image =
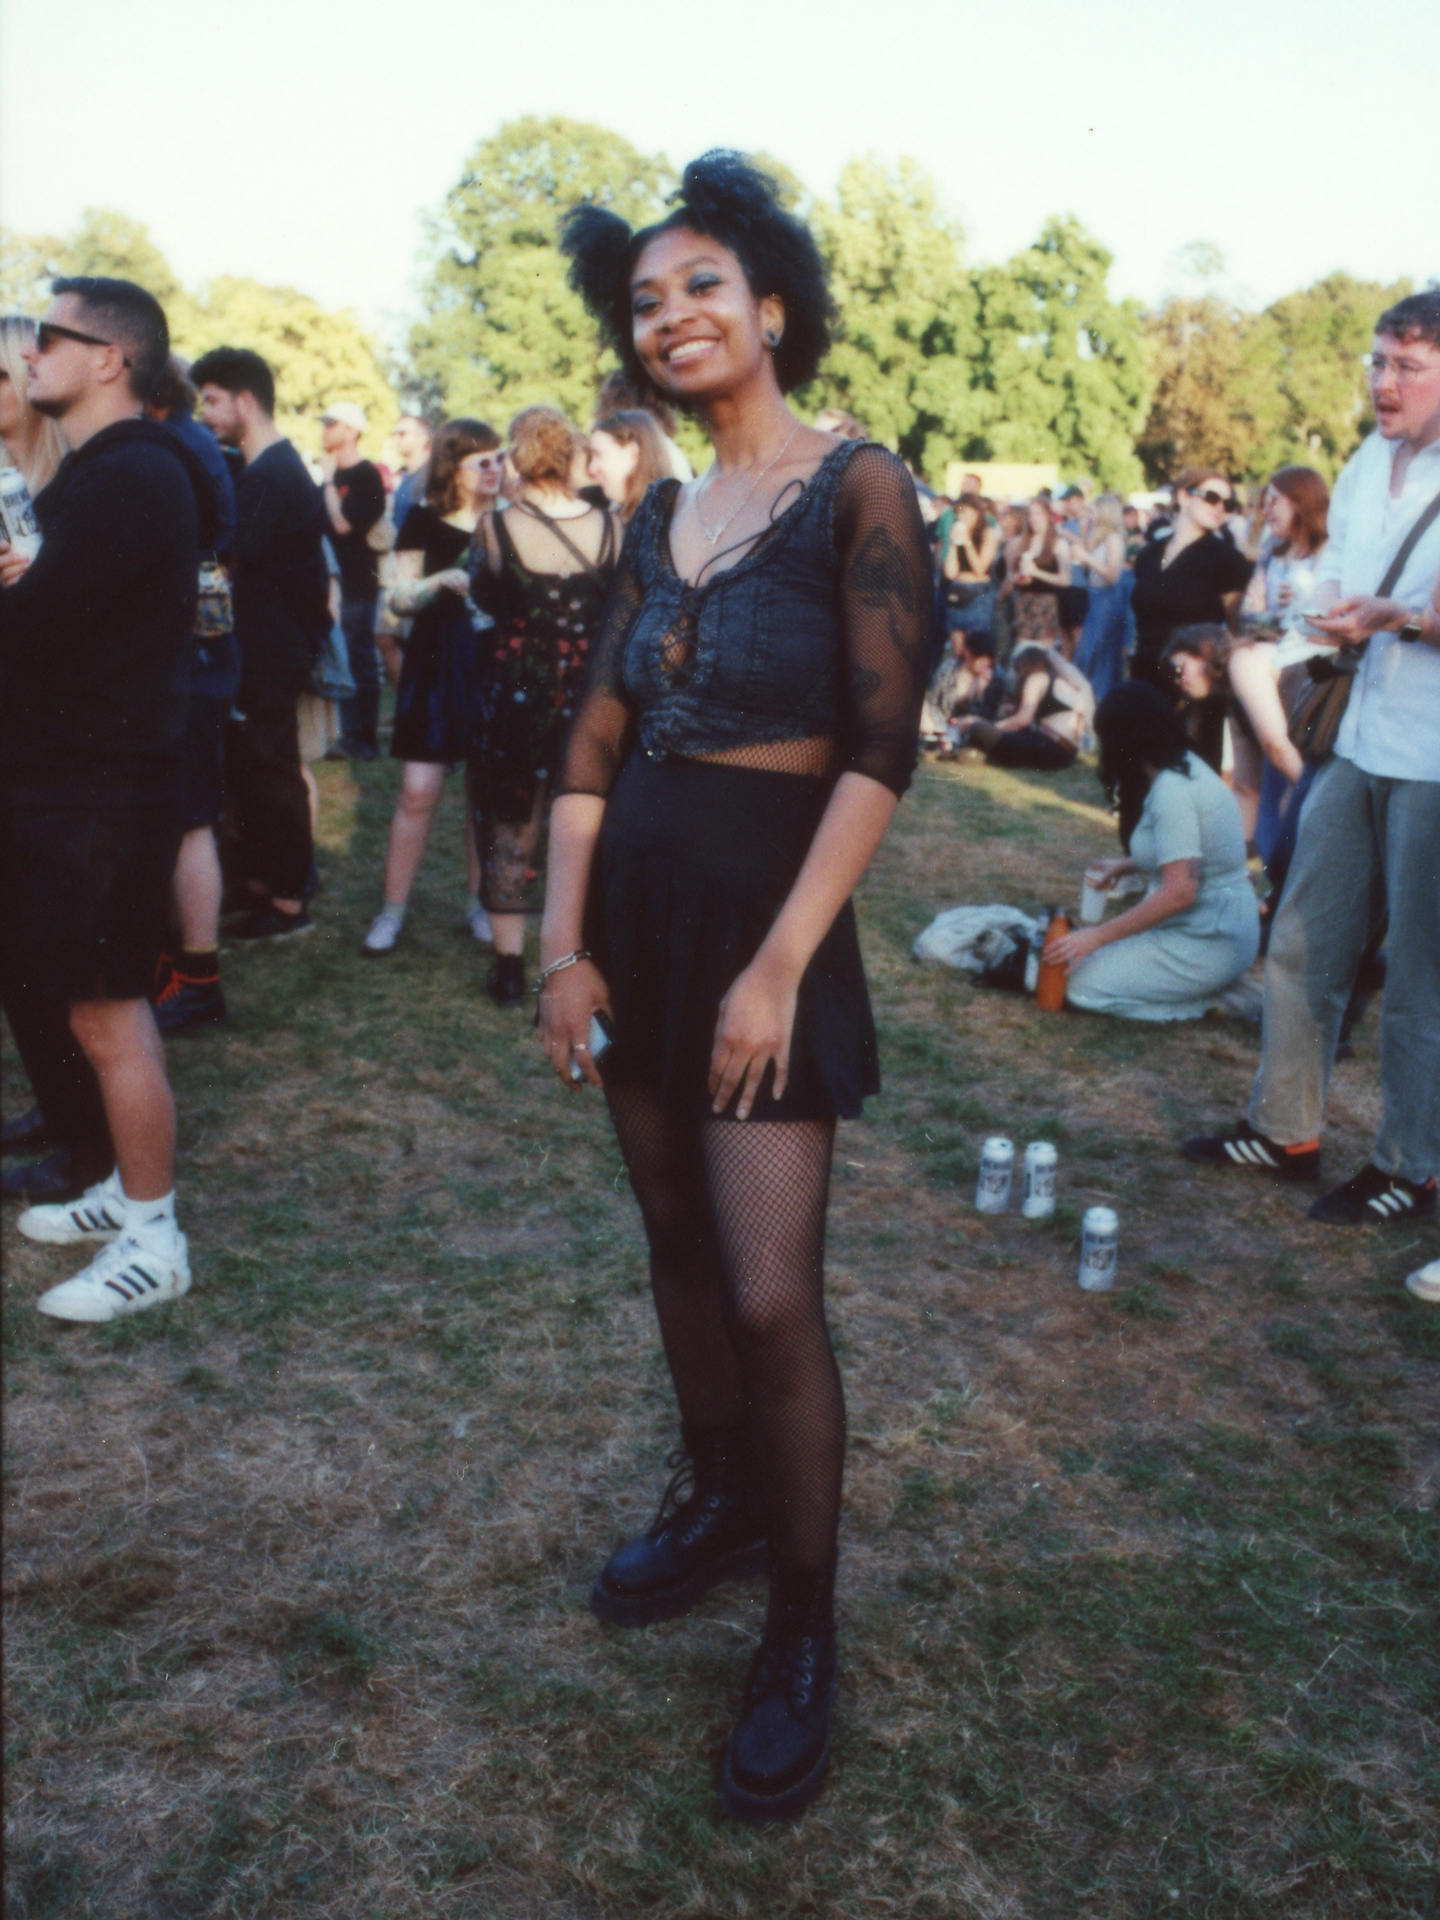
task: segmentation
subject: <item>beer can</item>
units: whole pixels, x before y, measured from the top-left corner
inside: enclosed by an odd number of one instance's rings
[[[18,468],[6,465],[0,468],[0,535],[13,551],[24,554],[33,559],[41,546],[41,535],[26,481]]]
[[[1014,1148],[1010,1139],[997,1136],[985,1140],[982,1150],[976,1197],[977,1211],[999,1214],[1007,1208],[1013,1174]]]
[[[1022,1213],[1028,1219],[1049,1218],[1055,1211],[1058,1155],[1054,1145],[1047,1142],[1034,1142],[1026,1147],[1023,1166]]]
[[[1103,1291],[1111,1289],[1115,1284],[1118,1255],[1118,1217],[1115,1211],[1107,1207],[1093,1206],[1084,1215],[1081,1259],[1078,1277],[1078,1285],[1086,1291]]]

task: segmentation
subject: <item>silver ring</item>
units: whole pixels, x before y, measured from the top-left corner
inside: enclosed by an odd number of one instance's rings
[[[572,1050],[576,1053],[589,1052],[588,1046],[582,1043],[574,1043]]]

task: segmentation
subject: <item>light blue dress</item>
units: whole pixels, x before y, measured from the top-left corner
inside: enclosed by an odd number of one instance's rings
[[[1102,947],[1072,970],[1067,985],[1067,1003],[1080,1009],[1141,1020],[1166,1021],[1197,1018],[1254,963],[1259,950],[1260,928],[1256,898],[1246,870],[1245,844],[1238,803],[1212,768],[1192,753],[1186,756],[1185,771],[1167,770],[1157,775],[1132,836],[1130,854],[1156,887],[1160,868],[1177,860],[1201,861],[1199,890],[1192,906],[1153,928]]]

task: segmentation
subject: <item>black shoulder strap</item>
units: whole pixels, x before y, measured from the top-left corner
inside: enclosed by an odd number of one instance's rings
[[[1376,597],[1382,599],[1388,597],[1399,579],[1413,551],[1440,513],[1440,492],[1436,493],[1415,522],[1396,553],[1381,583],[1376,590]]]
[[[527,502],[512,502],[512,511],[518,510],[543,523],[579,563],[584,572],[601,585],[606,584],[606,575],[602,565],[585,554],[565,533],[557,521]],[[611,523],[610,517],[607,513],[604,541],[600,560],[608,558]]]

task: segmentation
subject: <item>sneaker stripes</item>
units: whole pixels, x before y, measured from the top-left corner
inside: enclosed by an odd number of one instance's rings
[[[1416,1209],[1416,1200],[1414,1194],[1407,1190],[1392,1186],[1385,1191],[1369,1198],[1366,1203],[1367,1209],[1383,1220],[1393,1219]]]
[[[1281,1164],[1270,1151],[1266,1143],[1254,1137],[1237,1139],[1226,1139],[1223,1143],[1223,1150],[1232,1163],[1244,1166],[1258,1166],[1277,1171]]]

